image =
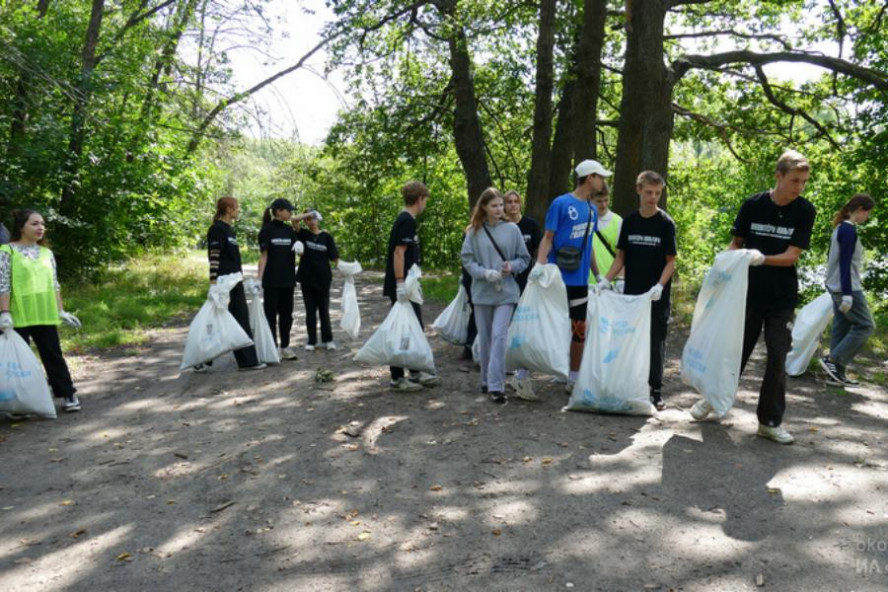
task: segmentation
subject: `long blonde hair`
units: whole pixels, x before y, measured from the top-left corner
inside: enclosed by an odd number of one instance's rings
[[[484,207],[496,198],[502,198],[502,196],[496,188],[492,187],[487,187],[482,193],[475,205],[472,214],[470,226],[476,231],[480,229],[487,217]]]

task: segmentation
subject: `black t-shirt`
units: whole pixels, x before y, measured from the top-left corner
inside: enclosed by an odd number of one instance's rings
[[[396,279],[394,273],[393,258],[396,246],[406,246],[404,257],[404,266],[403,273],[406,275],[412,265],[420,262],[420,247],[415,218],[408,211],[401,211],[394,223],[391,230],[388,244],[383,295],[392,298],[396,296]]]
[[[644,218],[638,210],[624,218],[619,237],[617,247],[624,252],[625,284],[624,293],[630,295],[642,294],[651,289],[658,282],[667,262],[667,256],[675,256],[677,252],[675,223],[666,212],[660,210],[649,218]],[[670,296],[671,278],[664,287],[662,299],[667,300]]]
[[[801,196],[785,206],[775,205],[768,191],[752,196],[743,203],[734,222],[731,232],[734,236],[744,238],[744,248],[757,249],[766,255],[782,254],[790,246],[808,250],[816,212],[814,206]],[[746,305],[763,310],[795,308],[798,300],[798,283],[796,267],[781,267],[764,265],[749,268],[749,282]]]
[[[293,287],[296,283],[296,257],[291,247],[296,239],[296,232],[290,223],[277,220],[273,220],[269,223],[264,225],[260,231],[258,239],[260,251],[267,251],[267,259],[261,285],[265,288],[274,288]]]
[[[297,279],[302,285],[319,286],[330,286],[332,282],[331,262],[339,259],[339,254],[334,240],[331,234],[323,230],[316,234],[307,229],[303,228],[297,232],[297,238],[305,244],[304,252],[301,257],[297,273]]]
[[[532,261],[535,261],[538,248],[542,238],[542,232],[538,223],[532,218],[523,215],[521,219],[517,224],[525,243],[527,249]],[[532,265],[529,265],[525,270],[516,277],[517,282],[521,291],[525,288]]]
[[[208,231],[207,236],[208,251],[210,266],[210,280],[213,281],[219,276],[233,273],[242,272],[241,261],[238,244],[233,227],[220,220],[214,222]]]

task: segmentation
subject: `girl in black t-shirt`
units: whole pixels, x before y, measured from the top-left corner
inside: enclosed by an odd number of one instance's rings
[[[220,275],[242,272],[240,253],[233,225],[239,214],[239,203],[234,197],[222,197],[217,202],[213,225],[208,229],[207,237],[210,280],[211,287]],[[251,339],[252,337],[243,282],[239,282],[230,292],[229,311]],[[266,367],[265,363],[260,363],[254,345],[233,352],[240,370],[262,369]],[[195,372],[205,372],[210,364],[194,366]]]
[[[304,245],[304,249],[297,272],[297,279],[300,284],[306,312],[306,322],[308,337],[307,350],[314,350],[317,346],[317,320],[320,316],[322,347],[331,350],[336,348],[333,338],[330,317],[330,289],[332,282],[331,262],[335,268],[339,260],[339,255],[333,236],[319,227],[321,216],[316,210],[306,210],[305,214],[300,217],[307,228],[300,228],[297,232],[297,237]]]
[[[259,234],[260,259],[258,266],[258,275],[261,282],[264,299],[264,311],[274,339],[282,359],[295,360],[297,356],[290,346],[290,336],[296,280],[296,253],[294,249],[297,241],[296,232],[298,221],[304,219],[307,215],[293,216],[294,205],[286,199],[280,198],[274,200],[263,215],[263,226]]]

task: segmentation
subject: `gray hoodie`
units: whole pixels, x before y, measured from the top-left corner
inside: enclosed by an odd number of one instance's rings
[[[484,224],[511,265],[511,274],[493,282],[488,281],[485,276],[486,271],[491,269],[501,271],[503,261],[483,227],[476,230],[470,229],[467,233],[462,246],[461,255],[462,264],[472,277],[471,295],[473,304],[488,305],[515,304],[519,301],[520,291],[515,277],[530,265],[530,256],[525,245],[522,234],[517,225],[511,222],[501,221],[494,225]]]

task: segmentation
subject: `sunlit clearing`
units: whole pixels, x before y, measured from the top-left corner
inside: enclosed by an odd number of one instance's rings
[[[484,519],[486,524],[492,527],[504,524],[515,525],[532,523],[538,520],[539,514],[536,506],[526,501],[521,500],[509,501],[504,501],[496,500],[491,503],[487,511],[488,512]]]
[[[158,550],[164,554],[177,554],[187,549],[195,547],[199,543],[202,538],[206,536],[210,529],[198,528],[198,524],[189,524],[179,528],[177,532],[172,534],[168,539],[157,546]]]

